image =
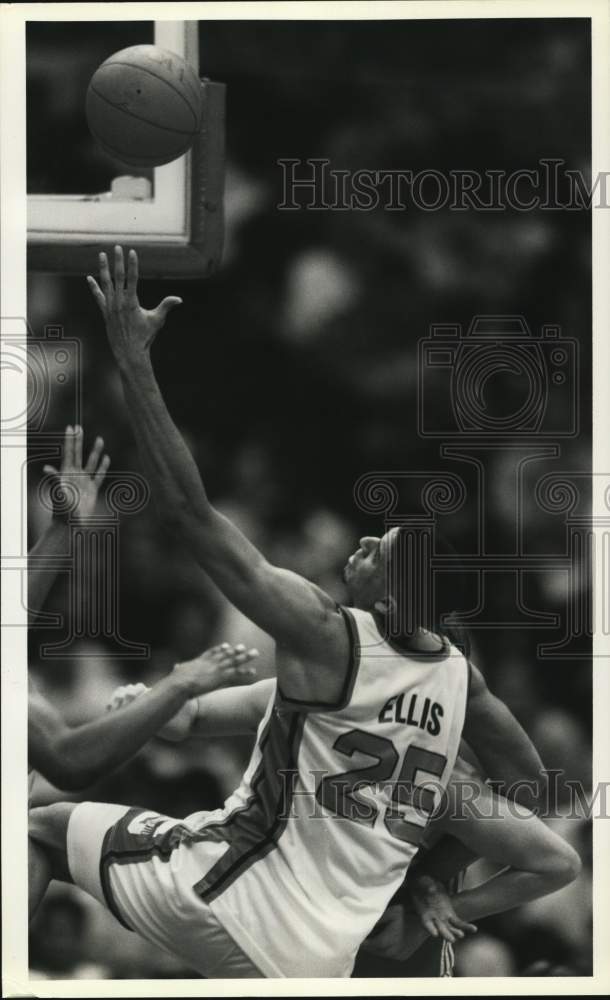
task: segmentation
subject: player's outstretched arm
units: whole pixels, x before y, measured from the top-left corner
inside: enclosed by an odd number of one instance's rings
[[[204,569],[233,604],[280,643],[294,653],[320,660],[331,670],[347,668],[349,642],[342,618],[331,597],[297,574],[272,566],[232,523],[210,504],[196,465],[168,412],[155,379],[150,356],[150,348],[169,311],[182,301],[175,297],[166,298],[153,310],[142,309],[137,296],[138,262],[135,251],[130,251],[126,276],[122,248],[115,249],[114,276],[112,280],[106,255],[100,254],[100,286],[91,275],[86,279],[104,318],[110,343],[119,368],[138,446],[165,525],[188,546]]]
[[[84,525],[94,510],[99,492],[110,463],[110,458],[104,452],[104,440],[98,436],[88,457],[83,466],[83,429],[78,425],[66,427],[59,470],[49,465],[44,466],[43,471],[50,480],[50,495],[53,506],[53,517],[50,525],[29,552],[28,571],[28,604],[30,625],[34,621],[41,610],[57,575],[57,558],[68,554],[68,516]]]
[[[240,652],[225,644],[207,651],[195,660],[177,665],[169,675],[122,711],[113,712],[74,728],[67,726],[54,708],[37,691],[30,694],[28,748],[30,765],[55,785],[65,790],[77,790],[85,787],[129,759],[192,699],[226,685],[245,684],[256,676],[251,663],[256,651]]]
[[[543,800],[546,784],[546,776],[542,761],[532,741],[507,706],[489,690],[481,672],[471,663],[471,682],[463,733],[463,738],[476,754],[485,775],[496,785],[503,795],[532,806]]]
[[[190,700],[155,736],[170,742],[181,742],[188,739],[202,739],[220,736],[251,735],[255,734],[275,690],[275,680],[267,678],[248,685],[221,689]],[[110,710],[120,709],[146,694],[151,689],[142,684],[122,686],[115,691],[108,706]]]

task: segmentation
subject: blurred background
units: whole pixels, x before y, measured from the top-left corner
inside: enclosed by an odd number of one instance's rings
[[[279,158],[327,158],[335,169],[536,169],[541,158],[562,158],[567,167],[588,173],[590,143],[590,72],[588,21],[211,22],[200,25],[200,73],[228,84],[225,259],[220,274],[205,282],[144,282],[140,293],[146,306],[171,293],[184,297],[153,354],[165,400],[199,464],[213,502],[233,519],[271,560],[304,574],[344,601],[340,571],[360,534],[381,534],[383,523],[354,504],[353,487],[361,475],[376,470],[451,472],[473,481],[466,465],[440,457],[440,442],[417,434],[417,345],[434,323],[469,323],[475,314],[523,314],[535,335],[548,322],[578,342],[579,433],[561,441],[559,457],[531,462],[529,485],[546,472],[586,473],[590,469],[591,213],[584,211],[423,212],[412,206],[403,211],[277,211],[283,195]],[[122,636],[151,646],[149,661],[114,660],[111,645],[84,640],[67,660],[41,660],[40,646],[61,636],[44,626],[32,629],[30,661],[37,683],[71,723],[99,714],[115,686],[128,680],[152,683],[173,665],[221,639],[259,647],[262,675],[274,673],[271,643],[222,599],[185,552],[175,550],[159,531],[153,503],[120,526],[120,611]],[[63,23],[29,23],[27,58],[28,191],[36,193],[89,193],[107,190],[113,177],[130,171],[97,149],[83,117],[86,85],[100,62],[119,48],[152,40],[152,24]],[[555,628],[508,626],[474,630],[474,658],[533,738],[547,767],[563,769],[557,792],[558,813],[567,811],[566,780],[591,781],[591,672],[589,660],[538,656],[539,644],[562,638]],[[477,937],[457,948],[459,975],[591,974],[591,848],[588,822],[557,817],[553,822],[584,857],[583,875],[563,892],[482,924]],[[33,927],[30,956],[33,974],[57,978],[185,976],[193,973],[121,929],[92,899],[56,884]],[[51,323],[80,342],[83,421],[88,442],[102,433],[115,470],[140,470],[119,381],[99,317],[83,279],[30,273],[28,319],[35,338]],[[175,816],[220,804],[235,787],[250,753],[248,740],[214,741],[179,748],[153,743],[126,766],[90,790],[85,797],[151,807]],[[499,451],[488,457],[489,511],[499,552],[514,538],[513,459]],[[522,525],[530,551],[564,555],[565,519],[541,511],[526,490]],[[570,586],[588,586],[551,571],[528,574],[525,602],[537,611],[564,614]],[[470,493],[466,504],[441,527],[458,553],[473,551],[477,499]],[[65,385],[51,400],[45,430],[59,433],[73,421],[74,385]],[[32,451],[29,480],[29,530],[32,544],[47,524],[36,492],[41,473]],[[492,385],[489,404],[510,413],[522,389],[515,376],[500,373]],[[489,596],[488,619],[502,621],[509,586],[500,580]],[[68,582],[60,576],[47,608],[68,615]],[[418,512],[419,492],[405,486],[400,513]],[[39,779],[35,794],[39,802],[65,798]],[[457,587],[462,609],[472,606],[471,579]]]

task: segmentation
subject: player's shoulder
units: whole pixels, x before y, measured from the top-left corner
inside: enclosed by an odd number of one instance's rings
[[[428,660],[432,663],[443,661],[449,657],[456,657],[464,655],[456,648],[445,634],[424,628],[419,628],[413,633],[406,635],[382,613],[375,609],[371,611],[354,608],[342,609],[347,617],[353,620],[359,633],[375,639],[375,645],[385,644],[396,654],[408,659]]]
[[[469,657],[466,662],[468,667],[469,695],[469,699],[485,694],[488,690],[484,676],[479,668],[473,662]]]

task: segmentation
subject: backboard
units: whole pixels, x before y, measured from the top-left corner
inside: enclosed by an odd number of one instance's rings
[[[32,191],[28,173],[28,269],[35,271],[81,274],[96,269],[98,252],[117,243],[137,247],[143,272],[152,277],[201,277],[211,274],[220,263],[223,238],[224,141],[225,85],[202,79],[204,106],[202,130],[191,151],[174,162],[152,170],[123,166],[95,149],[94,140],[85,133],[85,98],[81,80],[92,76],[99,63],[99,38],[97,47],[83,44],[81,74],[69,98],[78,133],[64,125],[67,134],[55,136],[60,143],[69,143],[74,133],[91,145],[90,161],[94,155],[105,159],[106,176],[115,176],[106,191],[88,191],[84,173],[81,192]],[[180,55],[198,70],[198,21],[144,21],[130,23],[131,35],[110,45],[114,51],[124,45],[151,42]],[[27,52],[28,70],[39,56],[29,35]],[[95,32],[97,23],[109,36],[109,22],[88,22],[89,32]],[[45,63],[45,74],[62,73],[62,67]],[[63,177],[56,173],[55,184],[63,187]],[[46,188],[53,183],[52,169]],[[61,23],[49,27],[61,29]],[[121,33],[120,22],[114,22]]]

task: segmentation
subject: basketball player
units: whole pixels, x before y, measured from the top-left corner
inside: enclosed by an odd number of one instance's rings
[[[193,460],[168,413],[153,374],[149,348],[177,298],[167,298],[153,311],[142,310],[137,298],[137,255],[130,251],[126,286],[123,251],[116,247],[113,283],[105,254],[100,259],[100,282],[87,279],[102,313],[123,383],[138,445],[166,527],[193,552],[204,569],[232,603],[275,639],[277,674],[243,781],[221,810],[180,820],[98,803],[58,804],[32,812],[31,836],[54,852],[54,876],[73,881],[110,907],[119,920],[209,977],[350,976],[357,950],[382,915],[402,881],[453,770],[462,732],[477,754],[482,747],[482,716],[491,725],[493,749],[506,778],[540,780],[540,761],[526,735],[503,705],[489,695],[482,677],[445,638],[416,627],[404,645],[390,638],[393,614],[407,596],[395,554],[400,544],[397,532],[363,540],[348,562],[345,576],[353,607],[345,609],[304,578],[270,564],[236,527],[210,504]],[[488,884],[463,896],[458,918],[468,922],[498,909],[498,891]],[[510,870],[494,880],[512,906],[522,872]]]
[[[467,761],[459,757],[447,788],[447,798],[437,816],[428,825],[422,843],[427,852],[419,854],[404,883],[359,952],[354,974],[366,976],[452,976],[454,944],[477,928],[456,913],[454,894],[460,885],[457,874],[479,857],[519,871],[519,879],[511,882],[499,879],[494,883],[494,912],[499,912],[564,887],[577,877],[581,864],[575,851],[546,827],[531,811],[494,794]],[[187,703],[157,735],[170,742],[255,733],[274,693],[275,681],[268,679],[243,689],[222,690]],[[115,710],[131,704],[149,690],[142,683],[118,687],[108,707]],[[444,884],[453,885],[451,897]]]
[[[30,801],[37,772],[58,788],[66,790],[83,789],[133,756],[190,699],[224,685],[243,684],[255,675],[249,662],[257,655],[256,651],[225,643],[205,652],[194,660],[176,665],[170,674],[156,684],[147,697],[120,714],[110,714],[75,727],[67,725],[55,708],[36,688],[31,678],[28,705],[28,748]],[[42,607],[57,574],[53,558],[68,552],[67,513],[85,527],[95,508],[99,491],[110,463],[108,455],[102,456],[104,441],[98,437],[84,467],[82,463],[83,430],[68,426],[65,432],[60,469],[45,465],[44,472],[55,480],[51,493],[55,516],[29,555],[28,590],[31,621]],[[50,876],[48,865],[39,848],[29,841],[29,894],[30,914],[34,912],[47,886]]]

